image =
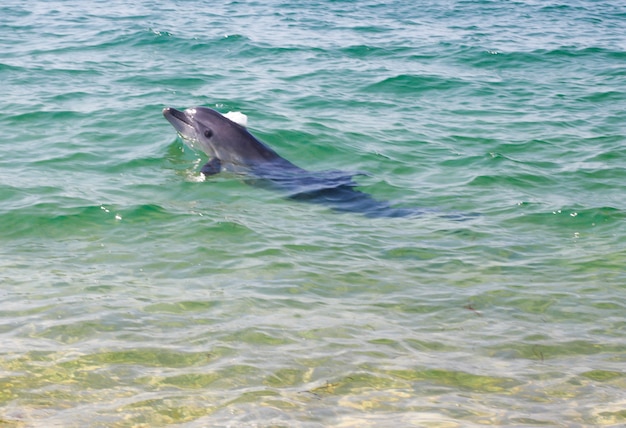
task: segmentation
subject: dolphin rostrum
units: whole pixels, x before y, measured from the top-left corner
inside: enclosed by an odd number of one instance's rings
[[[401,217],[417,215],[422,211],[405,208],[392,208],[388,202],[375,200],[369,195],[355,189],[357,183],[353,181],[354,174],[337,171],[310,172],[297,166],[280,156],[271,148],[256,138],[243,126],[231,120],[215,110],[203,107],[196,107],[181,111],[167,106],[163,111],[164,117],[171,123],[183,140],[194,149],[198,149],[209,155],[209,160],[200,170],[206,177],[224,171],[228,171],[248,176],[253,184],[280,190],[293,199],[326,204],[337,211],[358,212],[370,217]]]

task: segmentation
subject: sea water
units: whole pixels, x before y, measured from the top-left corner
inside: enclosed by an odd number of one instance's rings
[[[626,423],[626,3],[619,1],[303,1],[7,1],[0,8],[0,425],[12,427],[148,427],[172,425],[190,427],[335,427],[622,426]],[[420,217],[373,218],[288,199],[279,193],[250,186],[242,176],[223,174],[202,180],[199,171],[207,157],[187,147],[160,113],[165,106],[185,108],[199,105],[247,114],[249,130],[290,161],[309,170],[361,171],[358,189],[395,206],[424,210]]]

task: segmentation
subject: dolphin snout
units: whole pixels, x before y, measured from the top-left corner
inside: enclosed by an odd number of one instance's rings
[[[184,123],[191,126],[190,118],[182,111],[176,109],[172,107],[167,107],[162,110],[163,115],[168,121],[174,125],[176,121]]]

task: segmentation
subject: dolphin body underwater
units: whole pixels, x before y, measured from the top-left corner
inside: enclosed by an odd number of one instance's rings
[[[201,169],[202,174],[208,176],[227,171],[248,176],[250,184],[281,191],[291,199],[324,204],[337,211],[360,213],[368,217],[401,217],[416,216],[425,211],[407,208],[395,208],[385,201],[380,201],[363,192],[356,190],[357,184],[352,178],[357,174],[338,171],[308,171],[297,166],[278,155],[275,151],[252,135],[246,128],[212,109],[203,107],[196,107],[181,111],[167,106],[163,111],[163,115],[173,126],[184,141],[194,149],[200,149],[209,156],[209,160]]]

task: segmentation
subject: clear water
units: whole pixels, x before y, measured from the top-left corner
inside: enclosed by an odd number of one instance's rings
[[[328,427],[619,426],[626,424],[626,34],[626,4],[606,1],[472,1],[414,2],[335,1],[199,2],[107,1],[20,2],[9,0],[0,5],[0,344],[0,425],[21,427],[276,426]],[[281,194],[249,186],[238,177],[225,175],[198,180],[204,156],[187,148],[160,114],[164,106],[183,108],[197,105],[247,113],[251,131],[290,161],[311,170],[368,171],[359,180],[361,190],[397,206],[423,208],[427,214],[413,218],[369,218],[283,198]],[[445,215],[449,213],[479,213],[463,222]]]

